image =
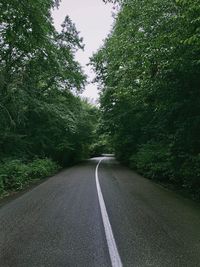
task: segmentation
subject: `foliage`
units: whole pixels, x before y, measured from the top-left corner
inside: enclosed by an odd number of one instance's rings
[[[110,137],[106,134],[105,133],[103,134],[97,135],[97,137],[94,141],[90,147],[90,155],[91,157],[100,156],[103,154],[108,153],[106,154],[111,154],[113,153],[112,146],[110,142]]]
[[[20,188],[27,178],[23,176],[27,167],[22,161],[32,161],[35,157],[44,158],[50,158],[63,166],[70,164],[89,156],[89,147],[92,141],[95,122],[93,113],[94,108],[85,101],[81,100],[78,94],[84,88],[86,77],[82,70],[80,65],[75,59],[75,52],[79,49],[84,49],[83,41],[71,19],[67,15],[63,23],[61,32],[57,32],[54,27],[50,11],[58,6],[59,1],[49,0],[9,0],[0,2],[0,119],[0,162],[9,157],[11,160],[10,165],[6,164],[8,173],[16,168],[16,175],[8,177],[3,186],[10,188]],[[43,176],[42,168],[37,174]],[[20,161],[12,161],[12,158]],[[39,166],[39,162],[34,163]]]
[[[106,154],[111,154],[113,153],[112,142],[108,132],[105,132],[102,121],[102,117],[100,111],[97,109],[96,119],[95,126],[93,133],[93,141],[90,146],[90,155],[91,157],[100,156],[103,154],[108,153]]]
[[[135,166],[148,176],[171,181],[182,186],[190,188],[195,191],[195,184],[199,184],[199,163],[197,159],[200,152],[199,134],[200,130],[200,93],[199,89],[200,79],[200,72],[199,13],[200,6],[198,0],[192,1],[155,0],[151,1],[145,0],[126,0],[121,2],[120,12],[116,15],[115,24],[112,31],[101,48],[90,60],[96,73],[96,79],[101,90],[101,109],[103,116],[103,127],[112,139],[117,157],[122,161]]]
[[[19,190],[23,188],[32,181],[36,179],[41,179],[51,175],[55,174],[55,172],[59,170],[59,166],[56,163],[49,159],[36,159],[29,163],[25,163],[19,160],[13,160],[7,159],[4,163],[0,164],[0,194],[2,194],[6,192],[7,191],[15,190]]]
[[[146,143],[139,148],[137,154],[133,155],[130,159],[130,166],[139,170],[147,177],[149,178],[153,178],[159,180],[163,180],[163,178],[167,179],[168,177],[172,177],[172,173],[170,172],[171,168],[171,155],[168,147],[163,144],[155,143]]]
[[[199,199],[200,193],[200,155],[196,155],[198,156],[188,156],[183,165],[180,171],[180,174],[183,180],[183,187],[184,187],[190,190],[190,192],[194,194],[194,196],[198,196]]]

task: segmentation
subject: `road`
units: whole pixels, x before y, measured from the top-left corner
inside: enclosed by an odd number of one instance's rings
[[[200,206],[138,175],[134,172],[121,165],[112,157],[106,157],[99,163],[102,158],[95,158],[63,171],[27,192],[0,207],[0,267],[74,267],[78,266],[89,267],[118,266],[144,267],[148,266],[157,267],[200,267]],[[96,185],[99,180],[99,192]]]

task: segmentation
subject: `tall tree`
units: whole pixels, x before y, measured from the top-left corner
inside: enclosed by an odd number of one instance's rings
[[[91,62],[97,74],[96,78],[101,89],[101,109],[103,113],[105,129],[110,133],[113,140],[118,158],[138,168],[148,176],[173,180],[180,184],[194,189],[199,180],[199,173],[200,163],[199,159],[200,147],[198,135],[200,131],[200,112],[199,107],[200,103],[199,86],[200,82],[199,45],[199,6],[198,1],[192,1],[129,0],[120,2],[121,6],[120,11],[116,18],[112,32],[106,40],[104,46],[92,57]]]
[[[38,156],[42,157],[47,156],[59,161],[61,164],[72,162],[85,155],[85,146],[90,146],[90,136],[92,136],[92,131],[89,118],[90,108],[77,97],[77,93],[83,90],[86,78],[79,63],[75,59],[75,52],[79,49],[84,49],[83,40],[79,37],[79,33],[68,15],[63,22],[61,32],[57,32],[54,27],[51,15],[51,10],[59,5],[59,1],[45,0],[24,0],[20,1],[14,0],[0,1],[0,21],[1,25],[0,32],[0,123],[0,155],[1,159],[6,157],[31,158]],[[88,138],[81,138],[82,135]]]

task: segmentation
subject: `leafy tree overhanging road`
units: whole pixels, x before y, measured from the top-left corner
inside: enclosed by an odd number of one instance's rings
[[[102,128],[109,133],[118,159],[141,172],[147,177],[157,179],[161,181],[173,183],[180,188],[185,188],[192,193],[194,197],[200,199],[200,141],[199,137],[200,129],[200,36],[200,5],[199,0],[175,0],[124,0],[120,1],[120,10],[116,17],[113,29],[100,50],[92,57],[91,62],[96,72],[96,80],[99,84],[101,94],[100,98],[103,124]]]
[[[144,174],[146,177],[187,189],[196,199],[200,197],[200,93],[199,89],[200,79],[200,31],[199,22],[200,6],[198,0],[141,0],[111,1],[119,4],[119,12],[116,16],[113,29],[102,47],[90,60],[96,72],[96,79],[101,90],[100,111],[76,95],[84,88],[86,78],[79,64],[75,59],[75,52],[84,46],[76,27],[68,16],[63,23],[61,32],[56,31],[52,23],[51,9],[57,6],[60,1],[46,0],[8,0],[0,2],[0,133],[0,197],[21,189],[33,181],[49,176],[57,172],[60,168],[97,154],[109,145],[115,152],[117,159]],[[198,205],[177,195],[138,175],[112,158],[106,158],[100,163],[100,158],[95,158],[63,171],[26,193],[0,207],[0,267],[56,266],[113,266],[152,266],[156,267],[181,266],[200,266],[200,209]]]

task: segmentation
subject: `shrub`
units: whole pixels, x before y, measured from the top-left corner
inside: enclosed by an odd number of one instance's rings
[[[4,192],[4,187],[3,180],[3,176],[2,178],[0,174],[0,194],[1,196]]]
[[[158,143],[148,143],[146,144],[141,146],[136,154],[132,155],[130,159],[130,165],[132,168],[136,168],[143,173],[146,177],[150,178],[163,179],[167,179],[172,175],[170,171],[171,161],[171,155],[168,146]]]
[[[47,158],[45,159],[35,159],[33,162],[29,163],[28,167],[28,174],[31,179],[40,179],[46,177],[55,173],[59,168],[59,166],[53,161]]]
[[[2,194],[6,191],[15,190],[19,190],[26,186],[28,184],[33,180],[37,179],[41,179],[51,175],[55,173],[59,168],[59,167],[56,163],[49,159],[36,159],[29,163],[25,163],[20,160],[10,160],[6,159],[4,163],[0,164],[0,194]]]
[[[185,161],[180,169],[180,176],[183,177],[183,187],[187,188],[191,192],[197,197],[200,198],[200,154],[196,155],[198,156],[188,156],[188,157]]]
[[[27,173],[28,169],[28,166],[20,161],[21,160],[10,160],[12,161],[7,161],[3,164],[1,164],[0,169],[0,175],[4,190],[11,190],[9,189],[17,190],[21,189],[28,179]]]

